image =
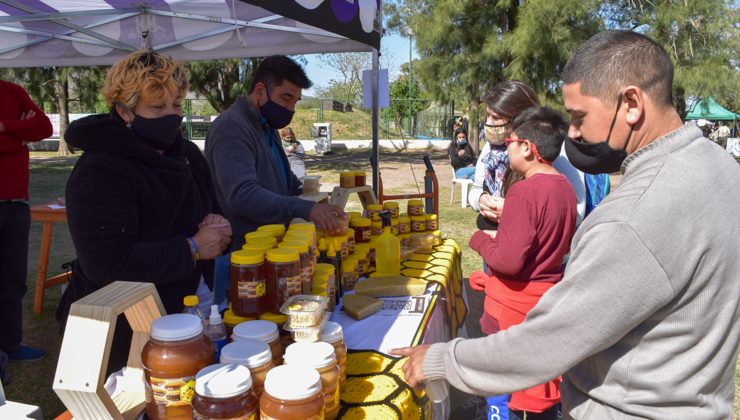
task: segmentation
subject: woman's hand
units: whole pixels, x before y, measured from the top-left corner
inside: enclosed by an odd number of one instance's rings
[[[192,238],[198,248],[199,259],[208,260],[221,255],[231,241],[232,230],[229,221],[222,216],[215,214],[207,214],[199,225],[199,230]]]
[[[502,213],[504,203],[504,199],[492,196],[491,194],[483,194],[480,196],[479,203],[480,213],[485,217],[497,223]]]

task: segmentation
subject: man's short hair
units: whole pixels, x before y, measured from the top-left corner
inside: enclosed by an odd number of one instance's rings
[[[614,103],[622,88],[631,85],[638,86],[644,91],[659,105],[667,106],[672,104],[672,88],[674,73],[673,65],[664,48],[648,37],[632,31],[616,30],[609,30],[594,35],[581,46],[567,63],[562,71],[561,78],[564,84],[581,83],[580,89],[582,94],[598,98],[604,104]]]
[[[538,152],[543,159],[552,162],[559,156],[563,142],[567,136],[568,122],[563,114],[551,108],[545,106],[541,107],[530,107],[518,115],[512,122],[512,132],[515,132],[520,139],[526,139],[536,145]]]
[[[289,57],[281,55],[276,55],[265,58],[258,67],[253,77],[250,88],[250,94],[254,91],[257,83],[263,83],[268,89],[281,85],[285,79],[303,89],[310,88],[313,84],[310,80],[301,66]]]

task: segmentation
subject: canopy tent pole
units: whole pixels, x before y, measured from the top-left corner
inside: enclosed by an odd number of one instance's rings
[[[378,90],[379,82],[379,54],[377,49],[373,49],[371,82],[372,88],[372,115],[371,119],[372,129],[372,150],[371,159],[373,188],[376,198],[379,192],[378,187],[379,166],[378,168],[379,156],[379,94]]]

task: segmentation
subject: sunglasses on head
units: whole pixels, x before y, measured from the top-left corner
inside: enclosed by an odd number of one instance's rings
[[[534,154],[536,158],[539,162],[544,163],[550,164],[551,162],[543,158],[539,153],[536,144],[527,139],[523,139],[519,138],[515,139],[511,138],[504,138],[504,144],[508,147],[511,143],[518,142],[525,142],[529,144],[532,148]]]

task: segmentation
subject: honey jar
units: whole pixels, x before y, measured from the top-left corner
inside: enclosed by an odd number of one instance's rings
[[[242,317],[235,314],[231,308],[231,307],[224,312],[223,321],[226,328],[227,336],[230,339],[233,332],[233,328],[240,323],[257,319],[254,317]]]
[[[312,286],[312,274],[311,259],[309,253],[309,249],[305,241],[299,242],[295,241],[287,242],[284,241],[279,244],[278,248],[286,248],[298,252],[301,270],[301,289],[300,293],[305,294],[309,294]]]
[[[350,188],[355,187],[355,173],[353,172],[341,172],[340,175],[340,186],[343,188]]]
[[[277,325],[278,329],[279,336],[283,345],[283,348],[287,348],[288,345],[292,344],[293,340],[290,332],[283,328],[287,320],[287,315],[280,313],[267,312],[260,315],[259,319],[272,322]]]
[[[296,365],[276,366],[268,372],[265,382],[265,388],[260,400],[260,415],[262,419],[299,420],[320,420],[325,418],[324,401],[321,377],[317,371],[311,367]]]
[[[313,367],[319,374],[321,378],[322,390],[324,395],[325,419],[335,419],[340,409],[340,387],[339,383],[340,371],[337,361],[334,347],[330,344],[322,341],[317,342],[296,342],[286,349],[285,360],[286,365],[299,365]]]
[[[269,311],[277,313],[282,305],[288,297],[301,293],[302,287],[301,266],[299,253],[291,249],[283,248],[274,249],[268,250],[266,254],[267,295]]]
[[[433,231],[438,230],[438,215],[434,214],[427,214],[426,217],[426,230],[429,231]]]
[[[367,215],[366,217],[372,221],[379,220],[380,220],[380,213],[383,209],[383,206],[379,204],[368,204],[366,213]]]
[[[277,324],[264,320],[255,320],[246,322],[238,325],[233,329],[232,339],[234,342],[246,339],[252,339],[264,342],[268,344],[270,348],[274,365],[281,365],[284,352],[284,347],[279,335]]]
[[[285,225],[281,224],[270,224],[266,225],[258,226],[257,231],[261,231],[270,233],[276,238],[278,242],[282,241],[282,238],[286,231]]]
[[[371,223],[370,219],[366,218],[359,217],[352,220],[351,223],[355,233],[355,243],[365,243],[369,242],[372,234],[371,227]]]
[[[391,215],[391,218],[395,218],[399,217],[399,206],[398,202],[388,201],[387,201],[383,203],[383,209],[386,210],[390,211]]]
[[[357,258],[349,257],[342,262],[342,283],[343,291],[354,290],[354,285],[356,281],[355,276],[355,272],[357,265]]]
[[[408,200],[407,209],[407,213],[410,217],[417,216],[424,214],[424,205],[422,200],[418,199]]]
[[[365,186],[366,184],[366,172],[364,171],[356,171],[354,172],[355,180],[355,185],[356,187]]]
[[[253,381],[247,368],[241,365],[217,364],[203,368],[197,373],[195,383],[195,396],[192,403],[193,404],[193,420],[229,419],[244,419],[254,418],[258,413],[258,398],[252,390]]]
[[[371,223],[371,234],[376,237],[382,234],[383,232],[383,228],[382,221],[378,220],[373,220]]]
[[[252,339],[245,339],[230,343],[223,347],[220,356],[220,363],[225,364],[237,364],[248,368],[253,382],[253,389],[258,399],[263,391],[265,378],[268,371],[274,367],[274,363],[269,345],[266,343]]]
[[[341,325],[332,321],[327,321],[325,324],[321,334],[320,341],[331,344],[334,348],[336,357],[340,370],[340,387],[344,385],[346,378],[346,371],[347,349],[343,336],[343,330]]]
[[[398,217],[398,226],[399,234],[406,234],[411,233],[411,222],[410,217],[403,215]]]
[[[239,250],[231,253],[230,258],[230,295],[231,309],[236,315],[244,317],[256,317],[269,309],[268,305],[264,261],[264,254],[259,251],[253,251]]]
[[[426,218],[423,214],[418,216],[411,216],[411,231],[415,233],[418,232],[422,232],[426,231]]]
[[[173,419],[188,420],[193,417],[192,402],[195,391],[195,376],[200,370],[213,362],[214,354],[213,344],[203,333],[203,323],[199,317],[191,314],[175,314],[164,316],[152,321],[150,338],[142,350],[141,357],[145,375],[146,411],[149,418],[155,420]]]

